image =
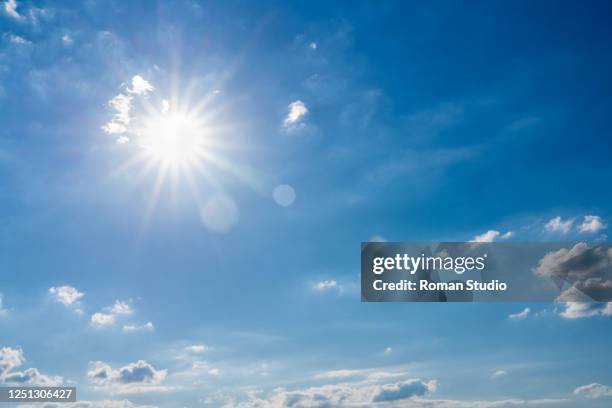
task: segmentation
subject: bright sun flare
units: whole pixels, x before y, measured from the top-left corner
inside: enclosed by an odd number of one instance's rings
[[[140,142],[142,147],[151,157],[168,165],[185,165],[195,160],[204,153],[205,136],[203,126],[195,119],[180,113],[168,113],[149,119],[145,124],[141,134]]]

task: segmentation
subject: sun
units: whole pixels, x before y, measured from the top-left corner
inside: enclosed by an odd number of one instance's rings
[[[180,112],[170,112],[168,113],[160,113],[147,119],[139,133],[138,142],[143,150],[150,158],[168,166],[186,166],[203,156],[206,150],[206,130],[202,123],[196,118]]]

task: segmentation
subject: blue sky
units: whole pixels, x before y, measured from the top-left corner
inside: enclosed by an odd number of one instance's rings
[[[610,5],[606,2],[353,2],[161,2],[137,1],[33,2],[6,0],[0,9],[0,382],[30,384],[76,384],[85,407],[255,407],[400,406],[404,407],[609,406],[612,396],[610,304],[585,307],[578,304],[361,304],[359,293],[359,250],[361,241],[459,241],[470,240],[530,242],[606,240],[612,205],[609,120],[612,101]],[[186,145],[169,144],[159,134],[177,128],[195,138]]]

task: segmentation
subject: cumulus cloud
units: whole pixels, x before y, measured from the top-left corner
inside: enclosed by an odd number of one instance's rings
[[[18,20],[22,20],[24,17],[17,11],[18,5],[17,1],[15,0],[6,0],[3,4],[4,13],[11,17]]]
[[[63,378],[59,376],[51,376],[43,374],[36,368],[28,368],[22,371],[15,371],[15,369],[22,366],[25,362],[23,351],[19,348],[16,349],[8,347],[4,347],[0,349],[0,384],[39,386],[56,386],[63,383]]]
[[[598,245],[590,245],[583,242],[579,242],[570,249],[564,248],[547,253],[544,257],[539,260],[537,265],[532,271],[537,275],[543,277],[553,277],[565,280],[571,280],[580,279],[585,280],[607,270],[612,264],[612,248],[607,249]]]
[[[593,317],[598,316],[612,316],[612,302],[603,303],[583,302],[567,302],[562,305],[563,309],[559,314],[562,317],[568,319],[576,319]]]
[[[1,377],[14,368],[21,366],[25,360],[22,349],[15,349],[8,347],[4,347],[0,349],[0,377]]]
[[[102,327],[114,325],[118,318],[132,315],[134,311],[130,303],[132,301],[124,301],[116,300],[112,306],[106,307],[101,311],[93,314],[90,320],[92,326],[100,328]],[[146,324],[143,326],[138,326],[128,325],[127,330],[126,330],[124,325],[124,331],[129,331],[132,329],[147,329]],[[151,330],[152,328],[152,322],[151,324]]]
[[[132,77],[131,86],[125,87],[123,91],[108,101],[108,106],[113,112],[112,119],[102,126],[102,130],[111,135],[117,135],[117,143],[124,144],[128,142],[129,138],[126,134],[129,130],[130,124],[132,121],[132,113],[134,97],[143,96],[155,90],[154,86],[140,75],[136,75]]]
[[[75,287],[64,285],[66,286],[53,287],[49,288],[48,292],[52,295],[55,301],[61,303],[65,306],[72,306],[77,302],[84,297],[84,293],[80,292]]]
[[[591,384],[585,385],[578,387],[574,390],[573,394],[579,396],[583,396],[594,399],[599,398],[612,397],[612,387],[596,383]]]
[[[500,236],[500,232],[495,230],[489,230],[483,234],[477,235],[469,242],[479,242],[488,243],[493,242],[496,238]]]
[[[413,378],[408,378],[406,373],[366,370],[337,370],[318,374],[314,379],[321,380],[343,380],[339,383],[308,387],[303,389],[291,390],[283,388],[277,388],[267,395],[254,391],[247,392],[246,400],[237,403],[231,398],[223,408],[311,408],[350,407],[354,408],[377,407],[445,408],[491,408],[550,405],[559,404],[565,400],[557,399],[534,399],[530,400],[516,399],[510,399],[486,401],[470,400],[450,400],[434,399],[429,395],[436,391],[437,384],[435,380],[425,381]]]
[[[112,307],[108,308],[109,312],[114,315],[129,315],[133,314],[133,310],[131,306],[128,302],[116,300]]]
[[[115,322],[115,315],[106,313],[98,312],[99,313],[94,313],[91,317],[90,321],[92,326],[97,327],[101,327],[113,325]]]
[[[509,315],[509,319],[514,320],[522,320],[528,317],[531,311],[530,308],[526,307],[520,312],[512,314]]]
[[[284,126],[287,128],[294,128],[298,127],[303,124],[304,117],[310,112],[302,100],[297,100],[288,104],[288,113],[283,122]]]
[[[579,232],[584,233],[595,233],[600,231],[606,228],[606,226],[603,221],[601,217],[594,215],[586,215],[582,223],[578,227]]]
[[[149,82],[139,75],[135,75],[132,79],[131,84],[133,85],[127,90],[131,93],[141,95],[145,95],[150,92],[154,91],[155,88]]]
[[[127,132],[131,119],[130,115],[132,108],[132,97],[121,93],[116,96],[108,102],[108,105],[114,112],[111,120],[101,127],[107,134],[122,134]]]
[[[545,230],[552,232],[556,232],[564,234],[568,233],[572,227],[575,219],[569,219],[564,221],[560,216],[558,216],[548,221],[545,225]]]
[[[436,381],[425,382],[418,379],[406,379],[406,380],[389,383],[372,383],[360,382],[326,385],[291,391],[283,389],[276,389],[268,398],[262,399],[251,393],[248,401],[235,405],[228,405],[233,407],[246,408],[256,407],[267,408],[275,408],[286,407],[303,408],[310,407],[314,408],[337,407],[363,407],[375,404],[403,401],[435,391]]]
[[[556,302],[569,302],[561,314],[564,317],[571,318],[586,317],[604,314],[605,307],[587,304],[592,301],[605,302],[612,298],[612,249],[602,245],[580,242],[569,248],[562,248],[556,251],[552,251],[544,255],[538,262],[537,266],[531,270],[538,276],[552,278],[560,285],[569,284],[557,298]]]
[[[137,393],[155,391],[167,391],[169,388],[161,386],[167,375],[167,370],[158,370],[144,360],[138,360],[138,361],[116,369],[104,362],[100,361],[91,362],[87,373],[87,377],[95,386],[100,387],[113,393]]]

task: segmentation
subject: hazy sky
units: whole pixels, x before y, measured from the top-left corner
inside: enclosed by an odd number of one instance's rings
[[[92,407],[303,407],[376,406],[476,408],[512,406],[607,407],[612,401],[611,305],[548,304],[361,304],[359,292],[359,250],[361,241],[509,241],[523,242],[607,240],[611,204],[612,10],[606,1],[407,2],[141,1],[33,2],[5,0],[0,6],[0,382],[23,384],[77,384],[79,398]],[[165,137],[175,133],[188,136],[179,143]]]

